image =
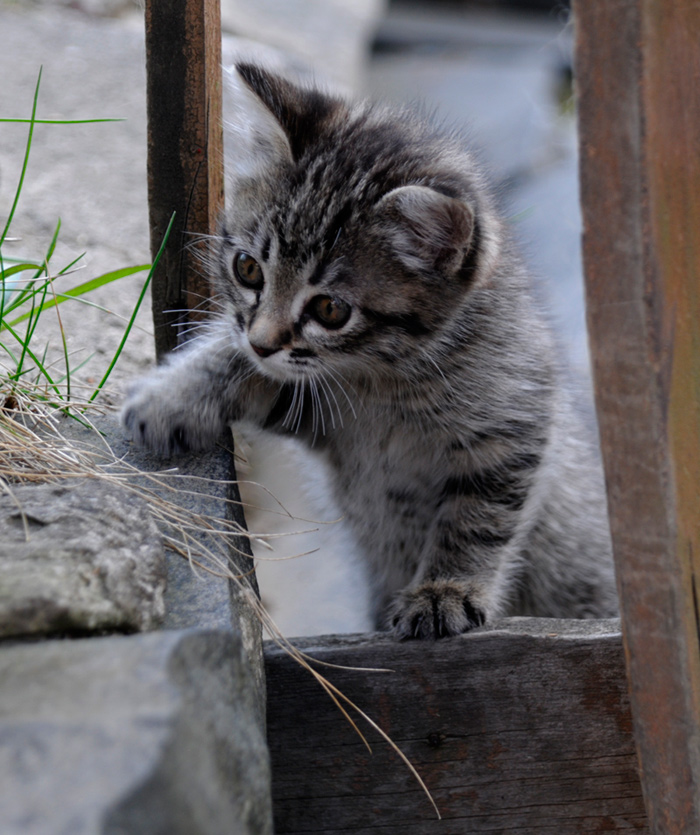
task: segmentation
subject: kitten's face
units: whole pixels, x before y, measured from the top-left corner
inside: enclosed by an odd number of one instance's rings
[[[222,241],[219,260],[221,275],[220,287],[226,299],[238,345],[264,373],[278,380],[285,381],[328,371],[363,373],[378,371],[383,364],[389,367],[415,350],[412,339],[426,338],[436,323],[436,303],[430,299],[429,288],[399,268],[381,246],[371,229],[353,231],[349,228],[335,232],[337,239],[329,252],[324,251],[322,242],[293,257],[285,252],[285,237],[263,229],[257,234],[230,234]],[[358,239],[365,239],[365,249]]]
[[[467,175],[460,180],[453,163],[441,181],[437,156],[448,153],[426,131],[421,135],[414,123],[399,121],[368,107],[352,110],[342,102],[294,87],[256,68],[239,67],[238,92],[247,97],[239,117],[246,130],[233,126],[235,156],[227,217],[217,255],[217,290],[231,321],[236,344],[264,374],[283,382],[326,373],[378,375],[410,364],[420,345],[436,338],[474,281],[481,236]]]
[[[227,236],[222,245],[220,262],[224,275],[224,285],[238,345],[265,374],[281,381],[288,381],[315,374],[330,366],[344,364],[342,355],[348,352],[350,343],[364,328],[361,296],[343,274],[344,258],[324,259],[326,263],[312,257],[301,262],[284,257],[278,236],[265,233],[261,241],[254,236]]]

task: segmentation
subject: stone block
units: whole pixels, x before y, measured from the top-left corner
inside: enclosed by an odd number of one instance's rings
[[[127,439],[115,413],[108,413],[94,418],[95,431],[71,420],[62,421],[60,432],[80,450],[104,457],[104,461],[117,459],[124,462],[124,470],[133,484],[149,491],[153,497],[167,500],[176,516],[181,507],[183,520],[195,521],[191,514],[206,515],[211,528],[207,531],[189,531],[195,559],[199,564],[191,563],[181,554],[166,546],[167,587],[165,594],[165,613],[162,626],[167,629],[203,628],[236,629],[240,631],[260,696],[260,705],[265,704],[260,622],[248,599],[247,588],[257,595],[257,585],[247,535],[224,538],[216,531],[229,530],[231,523],[245,524],[233,468],[232,437],[222,438],[219,446],[210,452],[180,455],[165,459],[136,447]],[[218,558],[220,565],[206,556],[206,548]],[[241,578],[241,583],[231,579],[231,575]]]
[[[254,687],[240,637],[234,632],[185,630],[0,647],[0,803],[3,835],[155,835],[162,832],[171,835],[265,835],[272,832],[268,756]]]
[[[166,570],[162,540],[145,503],[120,486],[94,479],[13,486],[10,495],[0,495],[0,637],[33,635],[57,632],[83,632],[108,630],[133,631],[153,628],[163,617]]]

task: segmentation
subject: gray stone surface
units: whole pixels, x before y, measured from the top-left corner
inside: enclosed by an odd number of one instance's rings
[[[3,39],[0,54],[0,117],[29,118],[39,70],[43,68],[36,115],[44,119],[73,119],[117,117],[124,121],[81,125],[36,125],[22,193],[10,233],[19,240],[3,245],[3,258],[43,258],[59,218],[62,222],[58,245],[51,262],[57,272],[85,252],[81,269],[56,281],[57,292],[112,270],[150,262],[147,205],[145,72],[143,23],[127,20],[90,17],[70,8],[0,1],[0,30]],[[126,325],[146,276],[145,272],[91,292],[89,305],[71,301],[61,305],[61,316],[74,367],[88,360],[73,377],[73,391],[90,392],[101,378],[122,337]],[[27,137],[27,124],[0,124],[0,216],[7,216],[19,180]],[[141,372],[151,364],[155,354],[148,294],[124,352],[105,394],[117,381]],[[57,318],[51,313],[43,317],[34,343],[42,349],[49,341],[49,362],[62,354]]]
[[[205,514],[224,519],[226,515],[226,482],[230,477],[230,455],[222,450],[203,455],[184,455],[171,459],[164,459],[132,446],[121,427],[115,413],[95,417],[94,424],[101,436],[72,420],[63,421],[61,433],[82,450],[91,449],[99,455],[106,444],[114,458],[124,460],[128,467],[136,467],[146,474],[142,479],[133,474],[131,478],[154,495],[173,503],[176,522],[180,506],[186,511]],[[165,595],[166,610],[162,628],[179,629],[193,627],[228,628],[232,626],[228,581],[225,576],[217,576],[206,568],[220,570],[218,566],[192,563],[168,547],[166,551],[167,576],[168,580]],[[203,546],[212,548],[221,559],[226,558],[213,538],[202,536]],[[187,521],[183,512],[181,521]]]
[[[0,637],[23,636],[40,634],[113,630],[128,631],[151,629],[163,618],[166,571],[162,540],[145,504],[119,486],[92,479],[54,484],[12,486],[12,495],[0,495]]]
[[[236,484],[231,482],[232,474],[231,438],[222,438],[218,448],[206,454],[181,455],[164,459],[133,446],[124,433],[116,414],[109,413],[94,417],[94,426],[98,433],[72,420],[62,421],[61,434],[83,451],[90,450],[98,462],[122,461],[113,469],[126,474],[130,482],[147,490],[154,498],[168,500],[175,524],[179,521],[188,526],[193,562],[170,547],[166,547],[167,586],[164,597],[165,611],[162,626],[166,629],[204,627],[240,630],[262,706],[264,702],[264,675],[262,666],[261,629],[260,622],[248,599],[248,593],[257,594],[257,585],[250,555],[249,539],[245,536],[221,537],[221,531],[231,530],[230,523],[243,522]],[[183,535],[173,526],[162,526],[164,534],[183,541]],[[198,531],[189,529],[203,520],[210,530]]]
[[[0,647],[0,829],[4,835],[166,835],[265,835],[271,832],[268,757],[242,643],[234,633],[221,631],[183,631]]]
[[[379,20],[388,4],[388,0],[220,0],[222,31],[259,43],[267,45],[320,74],[350,88],[355,86],[364,68],[367,44]],[[137,19],[143,7],[143,0],[28,0],[35,7],[50,5],[68,8],[93,16],[119,17]]]

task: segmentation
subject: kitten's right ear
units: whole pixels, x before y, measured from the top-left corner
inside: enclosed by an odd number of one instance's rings
[[[294,160],[288,136],[280,122],[272,111],[235,67],[224,68],[224,83],[226,124],[225,139],[225,163],[227,172],[233,173],[236,179],[256,178],[259,174]]]
[[[436,270],[450,272],[458,268],[467,252],[474,242],[475,223],[473,209],[461,199],[453,198],[427,186],[411,185],[393,189],[378,202],[377,208],[385,220],[386,231],[396,256],[408,269],[429,274]]]

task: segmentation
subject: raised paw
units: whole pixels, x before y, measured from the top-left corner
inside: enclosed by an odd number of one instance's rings
[[[186,391],[177,385],[177,381],[167,377],[167,368],[155,370],[152,375],[136,383],[130,391],[122,411],[121,421],[134,443],[166,456],[209,448],[223,427],[217,413],[196,407],[199,405],[187,400]]]
[[[122,413],[122,422],[133,442],[139,446],[146,447],[158,453],[167,457],[188,452],[192,448],[184,425],[169,424],[157,410],[144,408],[133,404],[127,404]]]
[[[473,604],[463,582],[448,579],[425,582],[413,588],[404,589],[392,601],[389,614],[389,621],[398,639],[435,639],[460,634],[485,623],[485,613]]]

